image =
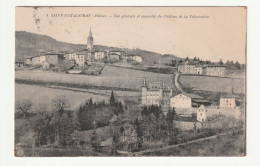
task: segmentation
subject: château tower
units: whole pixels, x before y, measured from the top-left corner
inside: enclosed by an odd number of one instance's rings
[[[142,94],[141,101],[142,99],[141,104],[143,105],[147,105],[147,87],[148,89],[147,84],[145,76],[143,80],[142,90]]]
[[[91,30],[91,26],[90,28],[89,35],[87,39],[87,50],[92,50],[93,48],[93,39]]]

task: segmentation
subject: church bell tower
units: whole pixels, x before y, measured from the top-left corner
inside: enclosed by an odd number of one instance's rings
[[[93,39],[91,30],[91,26],[90,28],[89,35],[87,39],[87,50],[92,50],[93,48]]]

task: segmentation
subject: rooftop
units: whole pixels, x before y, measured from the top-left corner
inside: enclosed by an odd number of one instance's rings
[[[240,97],[233,94],[225,94],[227,95],[223,95],[219,98],[240,98]]]
[[[179,64],[180,65],[198,65],[200,63],[197,61],[185,61]]]
[[[180,93],[192,99],[202,99],[204,98],[196,94],[186,93]]]

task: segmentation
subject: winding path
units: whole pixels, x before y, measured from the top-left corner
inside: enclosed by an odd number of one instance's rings
[[[174,82],[176,87],[180,92],[184,93],[184,92],[179,84],[178,79],[178,78],[180,74],[178,72],[174,72],[175,76],[174,77]]]

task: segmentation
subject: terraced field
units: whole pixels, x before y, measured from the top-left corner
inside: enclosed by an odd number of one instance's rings
[[[147,77],[147,82],[165,82],[166,85],[171,86],[173,85],[172,75],[168,74],[164,74],[156,73],[126,69],[115,67],[109,66],[105,66],[102,72],[101,76],[93,76],[74,74],[75,75],[70,74],[60,73],[51,72],[38,70],[28,71],[16,71],[15,76],[16,79],[33,80],[47,82],[62,83],[66,83],[84,85],[91,85],[107,87],[125,88],[137,90],[140,90],[144,76]]]
[[[245,93],[245,84],[244,79],[227,78],[217,77],[202,76],[180,75],[179,80],[183,87],[187,87],[192,88],[195,90],[209,91],[218,92],[226,92],[231,93],[233,88],[233,92],[236,93]]]

